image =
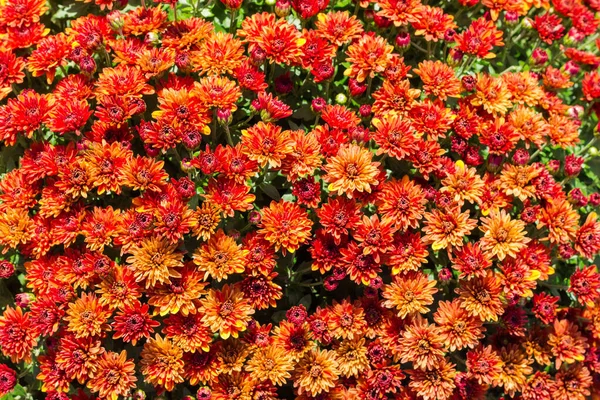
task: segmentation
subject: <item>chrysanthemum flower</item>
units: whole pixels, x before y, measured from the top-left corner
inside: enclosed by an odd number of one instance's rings
[[[513,396],[518,391],[522,391],[526,383],[528,377],[533,371],[530,366],[533,362],[520,348],[517,344],[510,344],[501,348],[499,354],[502,361],[502,371],[494,381],[494,385],[502,387],[509,396]]]
[[[411,24],[415,30],[415,34],[419,36],[424,36],[425,40],[429,42],[431,41],[436,42],[443,39],[447,31],[450,30],[455,29],[457,26],[452,15],[444,13],[444,9],[437,7],[433,7],[423,4],[415,15],[415,19]]]
[[[282,131],[280,126],[269,123],[263,123],[262,121],[247,129],[242,131],[242,151],[252,160],[257,161],[260,166],[264,168],[267,164],[272,168],[280,167],[283,159],[288,155],[292,153],[294,142],[289,131]]]
[[[314,132],[310,132],[306,133],[301,130],[297,130],[290,133],[290,137],[294,144],[290,153],[286,154],[286,156],[282,161],[281,170],[283,174],[287,175],[288,181],[293,181],[308,176],[313,175],[314,171],[322,165],[322,156],[321,147]]]
[[[591,394],[590,389],[592,386],[593,378],[588,368],[580,363],[579,363],[562,370],[556,372],[555,389],[551,395],[557,400],[568,400],[573,399],[582,400]]]
[[[492,384],[494,380],[498,379],[502,371],[503,362],[495,351],[489,346],[485,347],[481,346],[467,352],[466,364],[468,369],[468,375],[476,380],[480,383],[488,384]]]
[[[505,164],[500,179],[500,183],[504,191],[507,195],[511,195],[517,197],[522,201],[524,201],[528,198],[533,198],[536,194],[536,188],[532,181],[540,175],[540,168],[533,165],[519,165]]]
[[[362,23],[354,15],[350,15],[349,11],[339,11],[333,12],[321,13],[317,15],[317,21],[315,21],[315,27],[317,32],[330,42],[337,46],[341,46],[354,40],[359,38],[363,32]]]
[[[362,373],[368,369],[369,361],[367,355],[368,350],[365,338],[357,337],[353,339],[344,340],[335,348],[336,356],[337,354],[338,367],[341,376],[348,377],[358,377]]]
[[[278,275],[277,273],[273,272],[268,275],[262,274],[258,274],[246,277],[241,283],[242,290],[250,302],[253,308],[259,310],[266,309],[270,307],[277,307],[277,301],[283,297],[282,288],[273,281]]]
[[[11,361],[15,363],[22,361],[31,362],[31,351],[36,344],[38,339],[34,334],[29,313],[24,313],[20,307],[13,308],[8,305],[4,312],[0,318],[0,347],[4,355],[10,357]]]
[[[168,339],[163,339],[160,335],[156,335],[155,338],[150,338],[145,344],[141,353],[140,368],[141,372],[144,376],[146,382],[158,387],[163,388],[167,391],[172,391],[175,385],[184,381],[184,371],[183,350],[174,344]]]
[[[38,356],[39,372],[36,379],[42,383],[41,392],[48,392],[67,393],[69,390],[70,379],[66,376],[65,371],[58,367],[56,363],[56,352],[53,350],[48,350],[46,354]]]
[[[345,70],[344,75],[355,79],[359,82],[374,78],[377,73],[382,74],[389,64],[393,47],[387,43],[386,39],[380,36],[363,34],[364,35],[348,47],[346,62],[350,63],[350,67]]]
[[[366,322],[364,318],[364,314],[362,308],[352,303],[345,299],[341,302],[334,301],[333,305],[328,309],[329,313],[328,328],[331,335],[336,338],[347,339],[353,339],[362,335],[366,328]]]
[[[445,348],[451,351],[460,350],[467,347],[472,348],[478,344],[480,339],[484,337],[483,333],[485,330],[481,321],[471,316],[461,307],[459,299],[454,299],[452,302],[448,301],[439,301],[437,310],[434,315],[434,319],[439,328],[440,335],[442,336]]]
[[[496,28],[495,22],[482,17],[471,23],[467,30],[453,37],[457,44],[457,49],[466,54],[473,55],[479,58],[494,58],[496,55],[490,51],[496,46],[501,46],[505,45],[502,41],[503,31]]]
[[[105,305],[112,309],[121,308],[124,306],[133,306],[141,295],[141,288],[135,281],[133,273],[130,269],[119,266],[115,266],[108,275],[104,277],[97,287],[96,293],[100,295],[99,301],[101,305]]]
[[[34,228],[32,219],[29,216],[28,210],[22,209],[16,209],[12,208],[0,213],[0,242],[4,247],[1,253],[6,253],[9,248],[15,248],[20,244],[24,244],[31,240]]]
[[[557,145],[564,149],[575,146],[580,141],[579,136],[579,126],[576,121],[567,116],[556,113],[552,113],[548,119],[547,130],[547,134],[553,145]]]
[[[548,231],[547,239],[551,242],[559,244],[568,242],[576,239],[579,220],[579,215],[568,200],[559,198],[555,198],[548,201],[541,211],[537,226],[538,228],[547,227]]]
[[[131,342],[134,347],[141,338],[149,338],[156,327],[160,326],[159,322],[152,319],[148,313],[149,308],[149,304],[142,305],[139,301],[130,306],[125,306],[117,313],[111,326],[115,333],[113,339],[121,339],[126,343]]]
[[[199,271],[204,272],[204,281],[210,276],[218,281],[225,279],[230,275],[236,273],[242,273],[244,269],[245,258],[248,252],[243,250],[240,245],[236,244],[235,240],[227,235],[221,230],[220,230],[197,250],[194,255],[194,263],[198,265]]]
[[[399,1],[391,0],[383,0],[378,3],[381,8],[377,13],[379,16],[384,17],[393,22],[395,26],[400,27],[416,21],[417,17],[422,5],[420,0],[403,0]]]
[[[71,50],[71,39],[63,33],[52,36],[49,36],[43,39],[37,44],[37,48],[32,52],[27,61],[27,67],[34,77],[46,75],[47,83],[52,84],[57,68],[67,64],[67,57]]]
[[[371,193],[373,186],[379,184],[379,162],[372,162],[372,154],[365,148],[355,145],[348,145],[340,148],[336,156],[329,158],[324,168],[326,174],[322,179],[329,184],[327,189],[332,192],[336,192],[340,196],[345,194],[347,197],[352,198],[356,192],[364,192]]]
[[[255,379],[262,382],[268,380],[273,384],[279,386],[284,385],[291,376],[290,372],[294,369],[293,361],[283,348],[273,345],[256,350],[246,364],[245,370],[250,372]]]
[[[480,106],[489,113],[504,115],[512,105],[511,100],[511,94],[505,82],[500,78],[496,78],[486,74],[479,74],[477,78],[476,91],[471,100],[471,104],[475,106]]]
[[[201,272],[194,267],[191,263],[187,263],[184,268],[179,271],[180,277],[171,277],[168,283],[161,283],[149,289],[147,295],[149,296],[148,303],[156,307],[156,311],[161,315],[173,314],[180,312],[185,315],[189,313],[195,313],[199,303],[199,298],[206,293],[204,289],[206,285],[203,281],[203,276]]]
[[[385,80],[380,88],[375,91],[372,96],[374,100],[372,110],[376,117],[381,117],[389,112],[402,115],[406,114],[412,107],[420,94],[420,90],[410,88],[410,82],[406,79],[402,79],[396,82]]]
[[[588,214],[583,225],[579,228],[575,242],[575,249],[579,251],[581,255],[589,259],[593,259],[595,255],[600,252],[600,221],[598,221],[598,216],[594,211]]]
[[[237,35],[243,38],[250,43],[249,48],[251,52],[256,48],[262,50],[271,63],[292,65],[298,63],[302,54],[301,47],[305,42],[297,28],[283,19],[276,19],[274,15],[270,13],[264,12],[258,13],[246,18],[242,23],[242,28],[237,31]]]
[[[576,269],[570,279],[569,292],[573,293],[577,299],[581,304],[585,304],[591,307],[594,302],[600,295],[600,274],[594,264],[581,269]]]
[[[454,378],[456,374],[455,366],[444,358],[441,358],[432,370],[425,370],[417,369],[408,371],[411,378],[409,386],[414,392],[425,400],[445,400],[450,398],[455,388]]]
[[[459,97],[462,90],[460,80],[455,76],[454,71],[449,65],[440,61],[432,61],[426,60],[418,64],[418,69],[414,69],[414,71],[421,79],[425,93],[430,94],[437,97],[441,100],[445,100],[449,97]]]
[[[422,265],[427,262],[427,257],[429,253],[419,233],[401,233],[397,232],[395,236],[394,248],[387,256],[387,264],[392,268],[391,275],[397,275],[409,271],[417,271],[420,267]]]
[[[501,282],[492,272],[488,272],[488,276],[481,278],[475,278],[468,281],[463,281],[459,287],[455,291],[459,296],[461,303],[461,307],[465,308],[470,315],[477,316],[483,321],[498,321],[498,316],[505,312],[500,295],[502,291]]]
[[[132,359],[127,359],[127,354],[124,349],[121,353],[109,352],[104,353],[98,361],[96,369],[92,378],[88,381],[87,386],[92,393],[98,393],[100,397],[115,400],[122,396],[127,396],[132,388],[135,388],[135,383],[137,379],[135,376],[135,365]]]
[[[589,346],[585,337],[582,336],[577,326],[571,322],[565,319],[561,320],[556,319],[553,325],[553,332],[548,335],[548,343],[555,358],[556,368],[559,369],[562,363],[570,364],[579,361],[584,361],[586,350]]]
[[[484,235],[479,242],[482,250],[501,260],[508,256],[515,258],[520,250],[521,251],[531,239],[526,236],[525,223],[520,220],[513,220],[503,209],[498,213],[495,212],[491,213],[489,218],[481,218],[482,224],[480,228]]]
[[[399,356],[403,363],[410,361],[416,369],[434,370],[436,365],[442,362],[444,353],[443,348],[443,339],[437,326],[428,324],[427,321],[419,316],[413,320],[411,324],[407,326],[399,342]]]
[[[543,97],[543,90],[538,84],[538,79],[533,77],[530,72],[525,72],[517,73],[509,72],[502,75],[502,79],[511,95],[511,101],[514,103],[525,104],[532,107],[536,106],[541,98]]]
[[[4,396],[6,394],[10,393],[17,384],[17,376],[16,372],[5,364],[0,364],[0,396]]]
[[[223,215],[233,217],[236,211],[247,211],[253,208],[253,203],[256,199],[255,195],[249,193],[251,189],[246,183],[238,183],[233,179],[227,179],[219,178],[217,179],[211,179],[208,184],[203,195],[205,201],[213,205],[219,209]]]
[[[348,235],[349,231],[355,229],[359,222],[361,217],[360,208],[356,201],[342,197],[331,198],[328,203],[322,205],[317,214],[321,225],[327,233],[333,236],[337,244],[341,243],[342,238]]]
[[[202,315],[188,313],[187,315],[177,314],[173,314],[164,320],[164,327],[161,333],[165,334],[167,339],[171,339],[173,343],[181,348],[186,352],[203,351],[209,351],[212,340],[212,334],[208,328],[202,321]]]
[[[317,396],[323,392],[327,392],[334,387],[339,376],[338,364],[334,351],[314,349],[307,353],[298,363],[293,373],[294,387],[297,389],[299,396],[305,393],[311,396]]]
[[[274,337],[273,341],[276,346],[282,348],[296,361],[300,360],[306,353],[314,347],[313,337],[312,336],[307,323],[301,324],[296,324],[283,320],[279,325],[275,327],[273,335]],[[325,330],[327,329],[327,321],[321,321]]]
[[[420,272],[411,272],[400,275],[396,275],[392,283],[383,287],[382,297],[387,300],[382,303],[386,308],[397,309],[399,317],[405,318],[416,313],[426,313],[430,310],[427,306],[433,304],[433,295],[439,290],[435,288],[436,284],[436,280],[429,280],[427,276]]]
[[[241,42],[230,34],[221,32],[209,33],[204,40],[200,42],[199,49],[191,54],[191,58],[196,70],[200,71],[201,74],[214,75],[220,75],[226,73],[232,74],[234,70],[241,66],[243,62],[243,50]]]
[[[344,270],[354,282],[367,286],[378,277],[382,270],[377,254],[364,254],[363,249],[353,240],[345,244],[345,240],[337,244],[332,236],[324,235],[320,229],[317,233],[317,237],[313,242],[310,251],[314,258],[312,268],[314,270],[319,270],[325,272],[333,268],[338,267],[337,271]],[[342,265],[340,270],[340,261]]]
[[[375,117],[372,121],[372,124],[376,129],[373,139],[378,146],[376,155],[386,154],[401,160],[407,157],[414,150],[415,137],[414,128],[410,120],[403,118],[396,114],[386,114],[380,119]]]
[[[459,160],[455,163],[456,167],[454,172],[449,172],[442,182],[443,187],[440,190],[440,192],[446,193],[458,204],[462,206],[466,200],[472,203],[478,202],[483,192],[484,182],[478,174],[476,169],[465,166],[464,162]]]
[[[239,289],[238,286],[231,286],[226,284],[219,290],[210,289],[206,296],[201,301],[201,305],[200,309],[203,314],[202,321],[207,324],[214,333],[218,333],[224,340],[232,336],[237,339],[239,332],[245,331],[254,311],[249,302],[249,301]]]
[[[454,252],[455,257],[454,258],[452,267],[460,272],[459,279],[465,279],[469,280],[476,277],[485,277],[487,273],[487,269],[491,267],[492,263],[489,254],[482,251],[479,241],[475,243],[469,242],[466,245]]]
[[[96,82],[96,88],[95,92],[99,101],[102,101],[105,96],[115,95],[123,97],[128,96],[140,97],[143,95],[153,94],[155,89],[148,85],[142,71],[136,67],[120,65],[114,68],[104,68],[100,74]]]
[[[547,134],[546,130],[547,126],[545,121],[542,115],[531,108],[523,106],[519,106],[509,113],[507,122],[512,126],[514,131],[518,134],[520,139],[526,141],[526,147],[529,147],[531,143],[539,147],[544,144],[544,139]]]
[[[246,272],[253,274],[259,273],[265,275],[269,275],[276,265],[276,258],[275,251],[271,244],[260,235],[253,231],[244,237],[242,243],[244,249],[248,251],[246,259]]]
[[[313,223],[308,217],[306,212],[295,203],[284,201],[277,202],[273,201],[268,208],[265,207],[262,211],[262,216],[258,233],[262,234],[266,240],[273,244],[276,250],[283,248],[283,251],[295,252],[300,246],[308,241]]]
[[[464,237],[468,235],[477,225],[477,220],[469,218],[470,211],[460,212],[458,206],[444,211],[436,209],[424,214],[426,221],[423,230],[426,234],[422,239],[427,243],[431,243],[433,250],[439,250],[445,248],[462,247],[464,241]]]
[[[193,224],[192,227],[192,231],[195,236],[204,240],[208,240],[215,232],[217,227],[221,221],[220,212],[218,209],[208,202],[203,202],[194,212],[192,219]]]
[[[64,319],[68,324],[67,330],[75,335],[76,338],[82,338],[99,336],[102,332],[111,329],[107,322],[112,312],[101,305],[98,298],[93,294],[82,293],[80,297],[74,302],[69,304],[69,308]]]
[[[383,220],[389,220],[393,222],[396,228],[400,231],[404,231],[408,228],[417,228],[425,210],[424,206],[427,202],[422,188],[411,180],[405,175],[401,180],[392,179],[383,183],[377,197],[377,205],[378,211]]]
[[[169,242],[163,238],[149,237],[151,238],[144,238],[139,245],[132,247],[130,251],[131,256],[126,259],[134,273],[137,282],[145,281],[145,288],[153,287],[158,283],[168,283],[170,277],[181,277],[176,268],[182,266],[182,254],[176,251],[177,245]]]

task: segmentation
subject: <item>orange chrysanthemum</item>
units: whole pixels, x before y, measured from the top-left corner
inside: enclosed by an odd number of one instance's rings
[[[346,62],[350,63],[350,67],[345,70],[344,75],[354,78],[359,82],[364,82],[367,78],[372,79],[377,74],[383,73],[388,66],[391,60],[391,55],[393,48],[382,36],[373,36],[364,34],[362,37],[348,47]]]
[[[443,186],[440,190],[441,192],[446,193],[456,202],[461,206],[467,201],[471,203],[479,202],[480,198],[483,193],[483,189],[485,185],[483,181],[475,168],[468,168],[462,161],[458,161],[454,172],[450,172],[442,181]]]
[[[450,398],[455,388],[454,378],[456,374],[455,366],[444,358],[441,358],[432,370],[423,370],[417,369],[409,371],[411,378],[409,385],[415,392],[425,400],[445,400]]]
[[[12,362],[17,363],[21,361],[31,362],[31,353],[38,340],[33,330],[29,313],[24,313],[20,307],[13,308],[8,306],[0,318],[0,346],[2,353],[10,358]]]
[[[327,392],[334,387],[339,376],[338,364],[334,351],[314,349],[307,353],[298,363],[294,371],[294,386],[297,390],[299,395],[306,394],[314,397],[324,392]]]
[[[160,335],[156,335],[154,339],[150,338],[144,346],[141,353],[140,370],[144,377],[146,382],[169,391],[173,390],[175,385],[184,381],[184,371],[183,350],[179,347],[175,345],[168,339],[163,339]]]
[[[566,199],[562,199],[558,198],[549,200],[541,212],[537,226],[539,228],[546,227],[548,230],[547,238],[550,242],[559,244],[571,241],[576,240],[577,230],[579,226],[579,215],[570,202]]]
[[[135,388],[135,383],[137,379],[135,376],[135,365],[132,359],[127,359],[127,354],[124,349],[121,353],[109,352],[104,353],[97,363],[96,370],[92,378],[88,381],[87,386],[92,393],[97,393],[102,398],[116,400],[121,396],[128,396],[130,389]]]
[[[445,248],[462,247],[465,238],[477,225],[477,220],[469,218],[470,211],[461,212],[457,206],[448,210],[442,211],[435,209],[424,214],[426,221],[423,230],[426,234],[423,238],[424,241],[431,244],[434,250],[439,250]]]
[[[327,189],[331,192],[337,192],[338,195],[345,195],[350,198],[354,197],[354,192],[364,192],[371,193],[373,186],[379,184],[379,162],[372,162],[372,153],[363,147],[355,145],[348,145],[340,148],[336,156],[329,158],[324,168],[326,174],[322,179],[329,184]]]
[[[248,251],[243,249],[236,243],[234,239],[226,235],[221,229],[194,253],[194,263],[197,265],[200,272],[204,272],[204,278],[205,282],[209,276],[218,281],[225,279],[232,274],[244,272],[246,259]]]
[[[232,74],[234,70],[241,66],[243,62],[243,50],[241,41],[235,38],[230,34],[222,32],[216,32],[208,35],[200,44],[198,50],[191,53],[191,60],[196,70],[202,74],[213,75]]]
[[[552,353],[555,357],[556,368],[559,369],[563,363],[570,364],[579,361],[583,361],[588,347],[587,339],[583,336],[576,325],[565,319],[561,320],[555,319],[553,326],[553,332],[548,335],[548,345],[551,349]]]
[[[512,105],[511,100],[511,94],[505,82],[500,78],[496,78],[486,74],[479,74],[477,78],[476,91],[471,100],[471,105],[480,106],[487,112],[495,114],[505,114]]]
[[[515,258],[521,249],[522,250],[531,239],[527,237],[525,229],[525,224],[522,220],[511,219],[509,214],[502,210],[498,213],[493,211],[488,218],[482,218],[480,229],[484,234],[480,241],[481,249],[492,256],[496,256],[500,261],[509,256]]]
[[[225,340],[231,336],[237,338],[240,332],[246,330],[247,325],[250,320],[254,310],[247,299],[237,286],[231,286],[226,284],[219,290],[210,289],[206,296],[201,301],[201,310],[203,314],[202,320],[214,333],[218,333]]]
[[[74,302],[69,304],[69,308],[64,319],[68,324],[67,330],[73,333],[76,338],[85,338],[91,336],[99,336],[102,332],[111,329],[107,323],[111,313],[108,309],[101,305],[98,298],[93,294],[82,293],[81,297]]]
[[[137,282],[145,281],[145,288],[153,287],[158,283],[168,283],[170,277],[181,277],[176,268],[182,266],[182,254],[176,251],[177,245],[171,243],[163,238],[149,237],[151,238],[144,238],[139,245],[135,246],[130,249],[131,256],[126,259],[134,273]]]
[[[425,93],[430,94],[437,97],[441,100],[445,100],[449,97],[459,97],[462,90],[460,80],[456,77],[453,69],[448,65],[440,61],[430,61],[426,60],[418,64],[418,69],[414,69],[414,71],[421,79]]]
[[[478,317],[483,321],[497,321],[499,316],[504,312],[504,309],[501,297],[502,288],[500,279],[491,272],[483,278],[475,278],[468,281],[463,281],[461,285],[455,290],[459,297],[462,306],[470,315]]]
[[[484,337],[483,333],[485,330],[481,321],[469,315],[465,309],[461,307],[459,299],[455,299],[451,302],[447,301],[439,301],[438,308],[434,315],[434,319],[439,328],[439,332],[443,340],[445,348],[451,351],[460,350],[467,347],[472,348],[478,344],[480,339]]]
[[[282,131],[280,127],[271,123],[265,123],[261,121],[255,125],[247,129],[242,131],[242,152],[248,156],[252,161],[257,161],[260,166],[264,168],[267,164],[272,168],[280,167],[283,159],[288,155],[292,153],[294,142],[289,131]]]
[[[405,318],[416,313],[426,313],[430,310],[427,306],[433,303],[433,295],[438,292],[435,280],[430,280],[426,275],[419,271],[411,271],[404,274],[395,276],[393,282],[384,286],[382,297],[387,300],[381,304],[390,309],[396,308],[399,317]]]
[[[257,349],[252,356],[247,362],[245,366],[245,370],[251,372],[255,379],[262,382],[268,381],[275,385],[281,386],[286,383],[291,376],[290,371],[294,370],[294,364],[289,354],[282,348],[275,345],[270,345],[266,347]]]
[[[354,15],[350,15],[349,11],[338,11],[336,12],[320,13],[317,17],[315,24],[316,31],[329,41],[337,46],[341,46],[354,40],[359,38],[363,32],[362,23]]]
[[[308,219],[307,212],[301,208],[298,204],[285,201],[276,202],[272,201],[269,207],[262,210],[262,215],[259,232],[268,241],[275,246],[276,250],[283,248],[283,251],[295,252],[301,245],[308,242],[311,234],[312,221]]]

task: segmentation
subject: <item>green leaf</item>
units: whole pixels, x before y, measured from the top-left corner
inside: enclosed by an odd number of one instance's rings
[[[282,198],[281,197],[277,189],[272,184],[262,183],[259,187],[264,193],[272,199],[278,201]]]

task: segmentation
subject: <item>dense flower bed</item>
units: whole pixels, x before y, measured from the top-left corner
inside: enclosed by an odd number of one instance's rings
[[[599,0],[422,0],[240,0],[159,2],[6,0],[0,1],[0,229],[0,349],[5,358],[0,367],[0,393],[11,399],[230,399],[253,400],[286,399],[467,399],[501,398],[575,400],[600,396],[600,275],[593,261],[600,251],[600,165],[596,146],[600,91]]]

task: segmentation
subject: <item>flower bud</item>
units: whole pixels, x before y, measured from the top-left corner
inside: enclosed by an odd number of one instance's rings
[[[504,157],[501,155],[492,154],[488,155],[488,163],[487,167],[488,171],[492,172],[496,172],[497,171],[501,168],[503,161]]]
[[[574,155],[569,155],[565,157],[564,172],[566,176],[572,177],[577,176],[580,172],[582,168],[584,161],[585,161],[583,157],[578,157]]]
[[[291,6],[289,0],[277,0],[275,4],[275,14],[281,18],[285,18],[290,14]]]
[[[325,107],[327,104],[326,100],[320,97],[318,97],[313,99],[311,103],[311,107],[312,111],[316,113],[320,113]]]
[[[352,97],[357,97],[364,93],[367,89],[367,84],[364,82],[359,82],[355,79],[354,78],[350,78],[348,85],[349,89],[349,92]]]
[[[6,279],[10,277],[14,274],[15,270],[14,264],[7,260],[0,260],[0,278],[2,279]]]
[[[461,78],[461,82],[463,87],[466,91],[471,92],[475,90],[477,82],[477,77],[474,75],[466,75]]]
[[[531,58],[532,63],[535,65],[542,65],[548,62],[548,55],[546,51],[540,48],[535,48],[532,53]]]
[[[517,149],[513,155],[512,160],[514,164],[519,165],[525,165],[529,162],[530,156],[528,151],[524,149],[520,148],[522,149]]]
[[[148,32],[145,37],[144,39],[144,43],[147,45],[152,46],[157,46],[160,42],[159,36],[156,33],[152,32]]]
[[[558,173],[561,165],[559,160],[549,160],[547,164],[547,168],[551,175],[554,175]]]
[[[512,11],[508,11],[504,13],[504,18],[507,25],[515,25],[517,24],[519,20],[519,16],[517,12]]]
[[[96,71],[96,63],[93,57],[87,55],[80,58],[79,62],[79,66],[82,72],[86,74],[91,75]]]
[[[456,31],[453,29],[447,29],[444,34],[444,41],[449,42],[454,42],[455,34],[456,36]]]
[[[257,46],[253,46],[250,50],[250,59],[253,65],[258,66],[260,66],[266,59],[266,52]]]
[[[589,202],[592,206],[597,207],[599,204],[600,206],[600,193],[596,192],[590,195],[588,201],[589,199]]]
[[[230,109],[226,109],[218,108],[216,111],[217,120],[220,125],[228,125],[231,123],[232,119],[232,113]]]
[[[34,299],[32,294],[28,293],[19,293],[15,295],[15,304],[19,307],[24,308],[28,307],[29,303]]]
[[[336,95],[335,99],[336,103],[341,104],[341,105],[346,104],[347,100],[348,100],[346,95],[342,93],[340,93]]]
[[[445,267],[438,271],[438,280],[443,283],[446,283],[451,280],[453,276],[452,272],[449,268]]]
[[[407,32],[400,32],[396,37],[395,42],[397,46],[401,49],[405,49],[409,47],[411,42],[410,34]]]
[[[578,64],[572,60],[570,60],[565,63],[564,68],[565,72],[566,72],[571,75],[576,75],[580,70],[580,68]]]
[[[212,394],[211,390],[207,387],[203,387],[198,389],[196,396],[197,400],[211,400],[212,398]]]
[[[248,221],[250,224],[257,225],[261,222],[262,218],[261,212],[254,210],[250,212],[248,217]]]
[[[371,105],[367,104],[364,104],[359,107],[359,115],[360,113],[361,117],[366,118],[370,116],[372,112],[372,108]]]
[[[124,20],[122,14],[119,10],[114,10],[109,13],[106,17],[111,27],[114,31],[119,32],[121,31],[124,25]]]
[[[391,20],[378,14],[374,14],[373,17],[373,19],[376,25],[380,28],[388,28],[390,25],[391,27],[392,22]]]

